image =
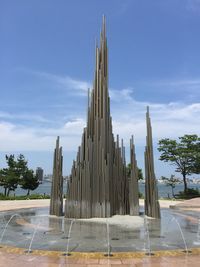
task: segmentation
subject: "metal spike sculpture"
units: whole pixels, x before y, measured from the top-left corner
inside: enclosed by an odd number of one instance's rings
[[[148,216],[156,218],[160,218],[160,208],[158,200],[158,193],[156,179],[154,171],[154,167],[153,148],[152,133],[151,122],[149,114],[149,107],[147,107],[146,117],[147,133],[146,141],[145,156],[145,214]]]
[[[88,102],[87,125],[83,133],[81,146],[78,149],[77,157],[73,164],[70,178],[68,182],[68,189],[65,207],[65,217],[79,218],[102,217],[109,217],[115,214],[129,214],[129,188],[128,181],[126,174],[125,149],[122,142],[122,147],[119,146],[119,136],[115,143],[112,131],[112,120],[110,114],[110,100],[108,90],[108,56],[105,17],[103,20],[103,28],[101,34],[100,47],[96,47],[96,63],[92,93],[88,93]]]
[[[50,205],[50,215],[62,216],[63,214],[63,177],[62,172],[63,164],[62,147],[59,147],[59,137],[57,137],[56,143],[56,147],[54,151],[53,173],[52,180],[51,194]]]
[[[135,149],[133,135],[130,140],[130,155],[131,173],[129,183],[129,195],[130,211],[130,215],[139,215],[139,199],[138,180],[138,170],[136,157],[135,153]]]

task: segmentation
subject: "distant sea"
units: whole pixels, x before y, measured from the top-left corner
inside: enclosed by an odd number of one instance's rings
[[[43,194],[50,195],[51,189],[51,183],[49,182],[44,182],[44,183],[39,185],[39,186],[36,190],[32,191],[31,190],[31,194]],[[167,187],[166,185],[162,184],[158,184],[158,191],[159,197],[162,197],[167,198],[168,196],[172,198],[171,187]],[[20,195],[26,195],[27,193],[27,191],[20,188],[17,188],[15,191],[15,195],[19,196]],[[174,191],[176,195],[179,191],[183,191],[183,184],[180,184],[176,186],[174,190]],[[144,195],[145,189],[145,185],[140,183],[139,184],[139,188],[140,192]],[[196,188],[200,189],[200,184],[188,184],[188,187],[191,188]],[[0,188],[0,193],[3,193],[4,191],[4,190],[1,186]],[[64,193],[65,193],[67,189],[66,184],[64,186]],[[13,195],[14,194],[12,190],[10,194],[11,195]]]

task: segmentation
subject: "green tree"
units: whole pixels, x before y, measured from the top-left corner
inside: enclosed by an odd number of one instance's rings
[[[179,179],[175,178],[175,175],[171,175],[171,177],[169,178],[162,176],[161,178],[164,182],[166,185],[166,186],[170,186],[172,191],[172,196],[175,197],[174,190],[174,189],[176,185],[181,183],[181,181]]]
[[[7,196],[9,196],[10,191],[15,191],[15,190],[17,187],[19,182],[19,178],[20,178],[17,172],[17,168],[16,167],[17,163],[15,159],[14,155],[7,155],[5,156],[8,167],[0,170],[0,186],[4,187],[4,194]]]
[[[15,191],[15,190],[18,186],[19,185],[24,185],[26,179],[30,180],[31,172],[33,172],[33,171],[28,169],[27,162],[22,154],[20,154],[16,160],[14,155],[7,155],[5,156],[7,164],[7,168],[4,168],[0,170],[0,186],[4,187],[4,195],[9,196],[10,191]],[[35,190],[31,188],[33,188],[37,185],[35,179],[32,179],[33,186],[30,185],[30,190]],[[26,177],[28,176],[29,178]]]
[[[169,138],[161,139],[158,144],[159,146],[157,151],[161,152],[160,160],[165,162],[169,162],[176,167],[175,171],[181,173],[183,178],[184,186],[184,192],[187,192],[187,175],[191,175],[193,173],[199,173],[200,171],[200,138],[196,135],[184,135],[183,137],[179,137],[179,141],[174,140]]]
[[[28,163],[25,158],[24,155],[20,154],[17,158],[16,165],[16,171],[19,177],[21,178],[26,171],[28,170],[28,166],[27,165]]]
[[[140,168],[138,168],[138,180],[143,180],[144,179],[142,169]]]
[[[22,189],[27,190],[28,190],[27,192],[27,196],[31,195],[30,194],[30,190],[35,190],[39,185],[39,181],[37,176],[35,175],[34,174],[33,170],[29,169],[27,169],[24,173],[21,180],[20,184]]]
[[[16,187],[17,188],[19,180],[19,178],[13,170],[7,168],[3,168],[5,169],[0,170],[0,186],[4,187],[4,194],[5,196],[9,196],[10,191],[15,191]]]
[[[142,169],[138,168],[138,180],[143,180],[144,179]],[[126,168],[128,178],[129,176],[130,178],[131,172],[131,164],[129,163]]]
[[[28,163],[24,156],[25,155],[20,154],[17,159],[16,168],[17,174],[18,174],[20,178],[19,183],[22,189],[27,190],[27,195],[31,194],[30,193],[30,190],[35,190],[38,186],[39,185],[38,176],[37,178],[35,174],[34,176],[34,172],[33,170],[28,168]]]

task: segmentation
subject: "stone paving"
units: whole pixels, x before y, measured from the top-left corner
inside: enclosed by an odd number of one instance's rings
[[[19,209],[28,208],[33,208],[46,207],[50,205],[50,199],[36,199],[34,200],[1,200],[0,203],[0,211],[6,211]]]
[[[6,211],[20,209],[27,208],[31,208],[48,207],[50,204],[50,199],[36,199],[34,200],[10,200],[4,201],[6,200],[0,200],[0,211]],[[183,201],[171,200],[159,200],[159,201],[161,208],[168,208],[175,205],[183,203]],[[144,206],[144,200],[142,199],[141,198],[139,202],[140,206]]]
[[[188,200],[186,200],[182,202],[178,203],[175,205],[170,205],[170,209],[171,208],[179,210],[189,210],[193,211],[200,212],[200,197],[196,198],[195,198]]]
[[[5,266],[14,267],[20,267],[24,266],[31,267],[56,267],[60,266],[77,267],[95,267],[106,266],[115,267],[119,266],[128,267],[159,267],[157,266],[166,267],[174,267],[179,266],[184,267],[188,266],[195,267],[199,267],[200,255],[193,255],[173,256],[149,257],[145,256],[142,258],[125,258],[105,259],[79,258],[67,258],[63,256],[59,257],[49,256],[23,255],[3,252],[0,252],[0,267],[7,267]]]

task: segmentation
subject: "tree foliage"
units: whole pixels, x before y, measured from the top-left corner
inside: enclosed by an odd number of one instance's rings
[[[11,191],[15,191],[19,183],[20,177],[17,167],[17,162],[14,155],[7,155],[5,156],[7,164],[8,167],[0,170],[0,185],[4,187],[4,194],[8,196],[10,192]]]
[[[192,174],[193,173],[200,173],[200,138],[196,135],[185,135],[183,136],[178,138],[179,140],[175,140],[167,138],[159,140],[158,146],[159,144],[158,151],[162,153],[161,154],[160,158],[159,158],[161,161],[168,162],[175,166],[175,171],[181,173],[183,178],[184,186],[184,190],[186,193],[187,189],[187,176]]]
[[[15,160],[15,156],[11,154],[12,155],[6,155],[5,157],[7,165],[7,167],[0,170],[0,184],[4,189],[4,194],[5,196],[9,196],[10,191],[15,191],[19,184],[23,189],[27,189],[29,195],[30,190],[34,190],[38,185],[36,181],[37,178],[34,175],[32,170],[28,169],[27,162],[24,157],[21,153]]]
[[[5,168],[1,170],[0,171],[0,186],[4,187],[4,194],[7,196],[9,196],[10,191],[15,191],[15,190],[17,187],[19,182],[19,178],[16,174],[15,171],[9,168]]]
[[[35,190],[39,185],[39,181],[37,176],[35,175],[34,174],[33,170],[28,170],[28,169],[24,172],[21,182],[21,188],[25,190],[28,190],[27,195],[31,194],[30,193],[30,190]]]
[[[24,155],[20,154],[17,159],[16,164],[16,171],[19,177],[21,176],[22,177],[27,170],[28,168],[27,164],[29,163],[25,160],[25,159]]]
[[[169,178],[162,176],[161,178],[165,184],[167,186],[171,187],[172,192],[172,196],[175,197],[174,190],[174,189],[176,185],[181,183],[181,181],[179,179],[175,178],[175,175],[171,175],[171,177]]]
[[[138,180],[143,180],[144,179],[142,169],[138,168]],[[128,178],[129,176],[130,178],[131,172],[131,164],[129,163],[126,168]]]

